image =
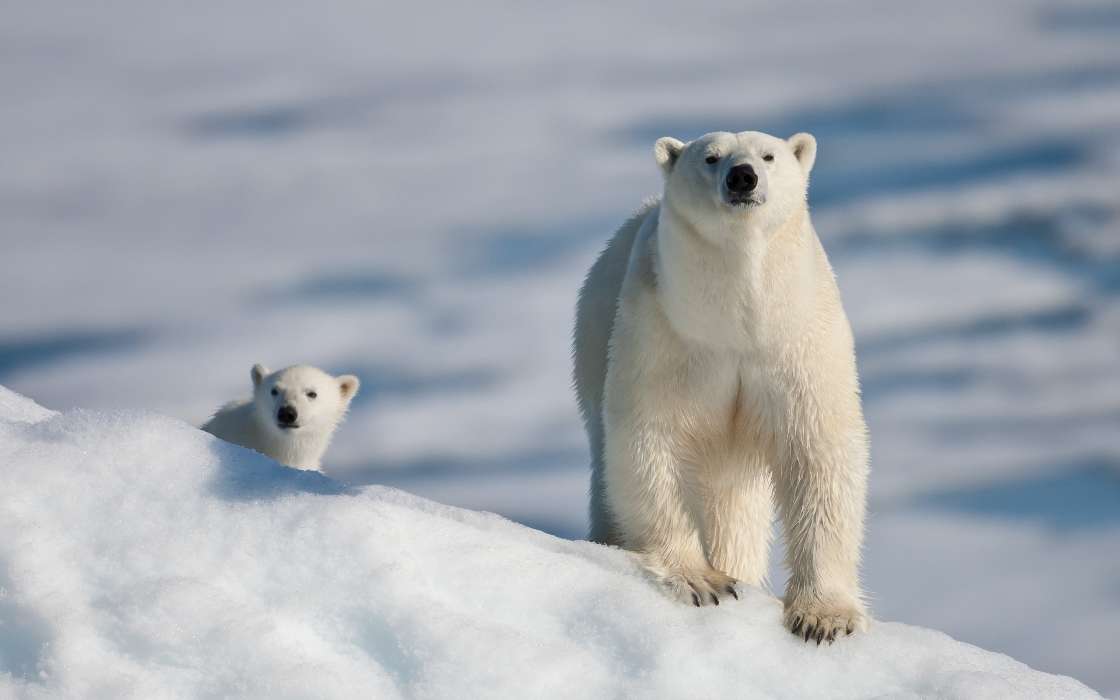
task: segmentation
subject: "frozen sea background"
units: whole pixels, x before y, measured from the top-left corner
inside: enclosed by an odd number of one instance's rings
[[[555,6],[241,2],[201,7],[124,0],[93,5],[48,2],[7,5],[0,14],[0,382],[51,408],[143,408],[199,423],[221,402],[247,391],[249,366],[309,362],[362,376],[362,391],[328,458],[328,473],[347,482],[388,484],[450,504],[493,511],[562,537],[581,537],[586,525],[587,451],[569,386],[569,336],[577,285],[607,236],[661,182],[650,151],[658,135],[690,138],[714,129],[814,132],[821,144],[810,194],[816,226],[836,268],[856,335],[873,447],[872,499],[864,579],[878,617],[928,626],[1120,697],[1115,631],[1120,625],[1120,14],[1114,3],[950,2],[912,6],[759,3],[746,6],[569,3]]]

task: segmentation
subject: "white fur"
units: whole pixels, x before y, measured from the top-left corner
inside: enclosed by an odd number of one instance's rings
[[[202,429],[222,439],[260,452],[285,465],[306,470],[321,470],[321,461],[336,428],[343,418],[359,387],[359,380],[353,375],[334,377],[315,367],[299,365],[271,373],[259,363],[250,370],[254,388],[254,398],[230,402],[218,410]],[[277,421],[279,408],[286,405],[296,409],[298,427],[284,428]]]
[[[829,263],[810,220],[806,200],[808,176],[816,157],[816,141],[806,133],[784,140],[760,132],[718,133],[684,144],[672,138],[659,139],[654,154],[666,177],[662,201],[649,203],[619,229],[589,273],[580,295],[575,336],[575,382],[592,449],[591,539],[635,550],[648,570],[684,601],[699,604],[717,602],[735,580],[761,585],[766,575],[774,496],[784,525],[791,574],[785,598],[785,625],[818,641],[866,627],[867,619],[858,578],[868,474],[868,440],[860,402],[852,336]],[[731,166],[750,163],[758,175],[754,206],[733,206],[724,182]]]

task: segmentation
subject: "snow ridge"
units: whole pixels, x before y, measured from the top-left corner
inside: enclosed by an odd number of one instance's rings
[[[879,621],[868,634],[818,648],[798,641],[779,626],[780,603],[764,592],[748,589],[739,603],[698,610],[668,601],[645,580],[625,553],[585,542],[558,539],[490,514],[448,507],[387,487],[350,488],[319,474],[286,469],[255,453],[221,442],[183,422],[148,412],[49,411],[0,386],[0,615],[0,696],[5,697],[587,697],[800,697],[1091,698],[1097,695],[1071,678],[1049,675],[927,629]]]

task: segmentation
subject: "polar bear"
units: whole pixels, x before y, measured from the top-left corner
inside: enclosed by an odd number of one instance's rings
[[[785,141],[762,132],[711,133],[687,144],[670,137],[658,139],[653,153],[664,174],[664,196],[645,205],[617,231],[589,272],[579,295],[574,340],[574,381],[592,452],[591,539],[635,551],[646,569],[676,597],[696,605],[717,604],[724,593],[735,596],[735,581],[760,586],[767,573],[774,499],[784,525],[790,577],[784,601],[784,624],[794,633],[819,642],[866,628],[867,618],[858,573],[865,509],[869,446],[859,392],[853,340],[831,267],[808,215],[807,185],[816,154],[815,137],[801,132]]]
[[[352,375],[335,377],[315,367],[298,364],[273,373],[258,363],[251,368],[254,398],[232,401],[221,408],[200,428],[222,439],[260,452],[283,464],[300,469],[321,471],[321,461],[336,428],[343,418],[359,387],[359,379]]]

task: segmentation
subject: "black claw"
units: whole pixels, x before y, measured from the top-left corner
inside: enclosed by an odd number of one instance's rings
[[[814,629],[812,625],[806,625],[804,633],[804,641],[807,643]]]
[[[726,591],[731,595],[737,600],[740,599],[733,585],[728,585]]]
[[[694,592],[693,594],[692,592],[692,598],[694,606],[699,607],[701,606],[701,604],[699,596]]]
[[[830,645],[834,643],[836,630],[831,630],[825,639]]]
[[[848,636],[852,635],[854,631],[854,627],[853,626],[849,624],[846,628],[846,635]]]
[[[824,637],[825,631],[823,627],[818,629],[816,636],[816,643],[818,647],[820,645]]]
[[[798,635],[801,629],[803,623],[803,619],[799,614],[794,620],[791,630],[792,634]]]
[[[714,593],[709,593],[710,596],[714,605],[719,606],[720,602],[718,598]]]

